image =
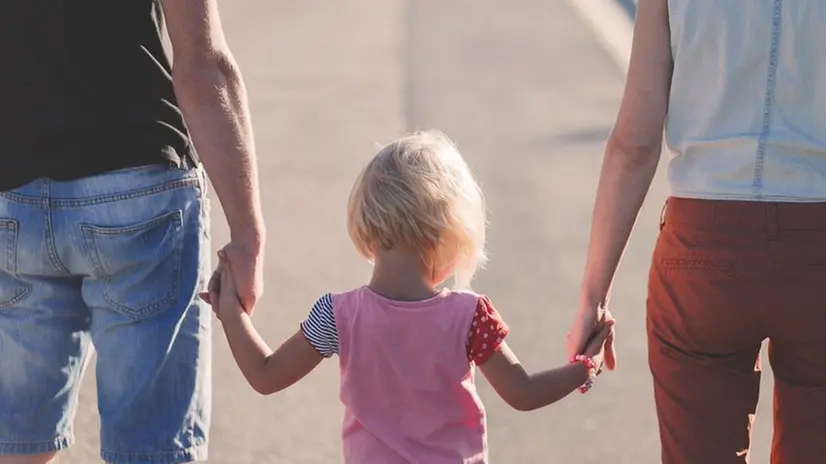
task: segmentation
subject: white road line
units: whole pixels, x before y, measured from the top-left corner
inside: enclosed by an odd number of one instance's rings
[[[584,20],[589,24],[611,56],[623,73],[627,73],[633,35],[633,22],[619,4],[614,0],[568,0]]]

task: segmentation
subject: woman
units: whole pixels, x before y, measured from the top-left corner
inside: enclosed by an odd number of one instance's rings
[[[720,464],[748,462],[750,430],[758,399],[760,343],[770,339],[769,354],[775,376],[774,436],[771,455],[773,464],[826,462],[826,157],[826,0],[757,0],[746,2],[711,0],[640,0],[627,85],[617,121],[607,146],[594,209],[590,242],[581,292],[581,301],[568,343],[569,354],[580,352],[605,304],[610,284],[659,160],[663,135],[672,156],[669,165],[670,197],[667,202],[651,266],[647,307],[648,344],[662,446],[663,464]],[[615,361],[610,349],[606,365],[612,369]]]

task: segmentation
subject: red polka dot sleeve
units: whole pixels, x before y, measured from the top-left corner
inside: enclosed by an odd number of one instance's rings
[[[475,314],[471,324],[467,345],[467,352],[469,362],[480,365],[486,362],[497,350],[508,334],[510,330],[487,296],[481,296],[478,301]]]

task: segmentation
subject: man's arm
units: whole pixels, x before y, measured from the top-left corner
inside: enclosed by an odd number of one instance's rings
[[[243,305],[249,312],[262,291],[263,283],[261,274],[265,234],[264,222],[262,216],[253,135],[246,93],[241,74],[225,40],[218,11],[217,0],[161,0],[174,55],[173,70],[173,81],[176,94],[193,142],[203,163],[223,207],[230,229],[231,241],[226,250],[229,258],[234,264],[238,288]]]

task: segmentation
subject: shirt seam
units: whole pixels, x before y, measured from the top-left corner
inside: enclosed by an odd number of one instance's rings
[[[760,134],[759,133],[752,187],[754,197],[758,199],[762,198],[763,179],[765,166],[766,150],[766,146],[769,134],[771,130],[773,111],[773,103],[776,84],[776,77],[778,65],[779,46],[780,38],[780,22],[782,7],[782,0],[775,0],[773,6],[772,35],[766,86],[766,91],[763,108],[763,116]]]

